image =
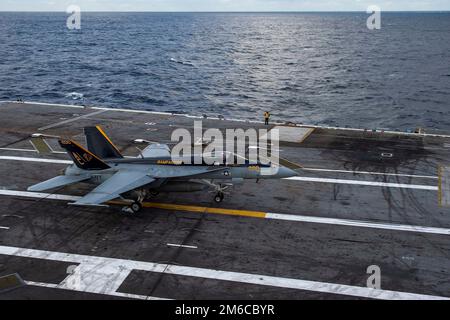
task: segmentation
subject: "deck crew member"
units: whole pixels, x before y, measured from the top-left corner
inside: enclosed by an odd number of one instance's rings
[[[270,112],[266,111],[267,112],[264,112],[265,125],[269,125],[269,121],[271,114],[270,116]]]

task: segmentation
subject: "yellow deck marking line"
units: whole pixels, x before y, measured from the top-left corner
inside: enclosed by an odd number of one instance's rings
[[[218,208],[205,207],[199,206],[163,203],[145,202],[141,204],[145,208],[152,208],[165,210],[190,212],[214,214],[236,216],[241,216],[257,218],[266,219],[266,212],[257,211],[241,210]],[[112,201],[106,202],[111,205],[128,205],[131,203],[127,201],[114,200]]]
[[[155,203],[145,202],[142,207],[149,208],[155,208],[167,210],[171,210],[193,212],[204,213],[225,215],[240,216],[252,217],[257,218],[262,218],[262,219],[266,218],[266,213],[258,211],[239,210],[231,209],[215,208],[196,206],[184,205],[180,205],[161,203]]]

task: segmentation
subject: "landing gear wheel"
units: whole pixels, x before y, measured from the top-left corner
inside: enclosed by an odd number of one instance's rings
[[[133,202],[135,203],[131,204],[130,209],[134,212],[132,213],[136,213],[139,212],[142,208],[142,207],[141,203],[137,202]]]
[[[215,196],[214,201],[217,203],[221,203],[224,199],[224,194],[221,192],[220,192]]]
[[[133,210],[128,206],[126,206],[122,208],[122,213],[125,214],[130,215],[134,214]]]

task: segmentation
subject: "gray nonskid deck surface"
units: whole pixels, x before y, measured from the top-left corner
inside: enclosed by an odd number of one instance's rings
[[[133,140],[169,141],[173,128],[183,127],[192,130],[194,118],[157,114],[81,108],[14,103],[2,103],[0,124],[0,276],[17,272],[31,285],[0,295],[0,299],[27,298],[70,298],[93,299],[99,298],[236,299],[304,299],[417,298],[450,297],[450,217],[450,209],[438,206],[438,165],[448,165],[450,157],[449,138],[441,137],[366,132],[318,128],[301,143],[281,143],[282,157],[302,165],[301,177],[310,180],[251,181],[235,187],[222,204],[214,204],[210,193],[160,194],[150,202],[187,205],[184,210],[145,208],[138,216],[124,216],[117,207],[99,209],[72,207],[65,201],[29,197],[22,193],[28,186],[57,175],[67,165],[50,160],[69,160],[65,154],[40,155],[32,151],[28,138],[33,133],[70,136],[83,142],[82,128],[89,125],[101,125],[125,155],[138,155]],[[67,268],[79,265],[86,278],[100,284],[79,286],[77,291],[65,282],[68,278]],[[381,267],[381,290],[371,293],[366,290],[367,268],[370,264]],[[205,119],[202,126],[224,128],[264,128],[262,124]],[[58,190],[57,195],[83,195],[89,188],[82,184]],[[235,215],[214,214],[192,209],[202,207],[239,210]],[[252,213],[285,215],[286,220],[251,217]],[[296,217],[323,218],[314,222],[293,221]],[[117,282],[113,288],[101,287],[106,278]],[[148,270],[144,262],[154,263],[156,269]],[[405,226],[415,226],[415,230],[405,232]],[[86,266],[97,267],[97,274]],[[380,155],[391,153],[389,159]],[[76,255],[86,257],[79,261]]]

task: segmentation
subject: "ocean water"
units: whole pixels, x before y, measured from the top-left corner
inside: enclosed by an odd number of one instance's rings
[[[264,110],[270,110],[275,120],[367,128],[387,128],[403,130],[419,126],[450,131],[450,13],[383,13],[381,30],[371,31],[366,28],[367,14],[361,13],[82,13],[81,31],[67,30],[66,25],[67,14],[61,13],[0,13],[0,100],[14,100],[18,98],[36,101],[153,110],[248,119],[261,119]]]

